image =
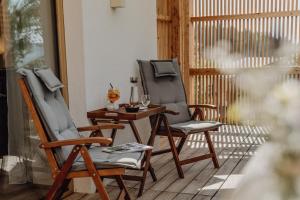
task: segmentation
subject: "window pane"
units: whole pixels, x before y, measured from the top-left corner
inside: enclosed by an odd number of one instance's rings
[[[46,65],[53,68],[56,72],[57,61],[56,46],[56,36],[52,33],[55,33],[55,14],[54,1],[38,0],[2,0],[2,19],[3,27],[1,33],[2,48],[4,51],[4,65],[1,67],[11,68],[30,67],[34,67]]]
[[[0,157],[5,156],[4,162],[6,162],[5,169],[9,176],[9,183],[19,183],[34,182],[39,184],[43,184],[52,179],[46,176],[50,175],[44,152],[38,148],[39,140],[36,135],[32,120],[30,118],[26,107],[21,96],[17,82],[18,77],[16,70],[20,68],[27,67],[32,68],[37,67],[50,66],[58,75],[58,58],[55,10],[55,1],[49,0],[0,0],[0,142]]]

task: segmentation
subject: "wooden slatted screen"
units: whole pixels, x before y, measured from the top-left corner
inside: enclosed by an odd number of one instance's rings
[[[300,44],[300,0],[201,0],[193,0],[191,19],[192,32],[193,42],[191,45],[193,50],[192,55],[192,61],[190,64],[190,77],[192,80],[191,90],[193,103],[206,103],[218,105],[221,113],[225,116],[229,105],[243,96],[242,92],[237,87],[241,82],[235,80],[235,74],[221,74],[216,68],[225,67],[248,68],[253,68],[258,69],[263,66],[268,65],[279,59],[273,52],[280,44],[283,41],[288,41],[295,44]],[[236,53],[242,55],[242,59],[237,59],[229,66],[222,65],[218,66],[211,58],[211,52],[206,50],[216,45],[221,40],[226,40],[231,53]],[[291,59],[290,67],[299,67],[299,53]],[[299,70],[292,70],[293,73],[288,76],[294,78],[299,78]],[[216,113],[207,112],[208,117],[212,119],[217,118]],[[220,120],[226,123],[236,123],[225,117]]]
[[[171,14],[172,10],[171,1],[173,0],[157,0],[157,36],[158,54],[158,58],[161,59],[165,59],[172,58],[172,42],[171,44],[172,36],[172,21]]]
[[[189,46],[190,40],[189,35],[190,13],[190,3],[193,0],[157,0],[157,19],[158,55],[158,59],[168,59],[177,58],[181,67],[182,77],[185,83],[185,88],[189,94],[189,88],[190,81],[189,70],[190,64],[189,50],[190,52]]]

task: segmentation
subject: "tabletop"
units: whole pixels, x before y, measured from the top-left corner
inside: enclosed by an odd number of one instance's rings
[[[106,108],[102,108],[97,110],[91,111],[87,113],[87,117],[90,119],[104,119],[123,120],[137,120],[155,115],[165,112],[166,108],[167,107],[162,106],[152,105],[147,108],[148,109],[141,110],[137,112],[133,113],[127,112],[126,111],[124,107],[122,107],[117,110],[112,111],[108,111]]]

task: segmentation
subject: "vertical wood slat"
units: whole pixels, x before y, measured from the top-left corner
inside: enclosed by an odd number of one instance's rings
[[[245,95],[238,88],[242,81],[237,81],[236,86],[232,81],[236,77],[233,75],[207,75],[189,76],[189,67],[196,68],[232,67],[245,68],[257,68],[269,64],[281,58],[274,56],[273,51],[279,40],[285,40],[299,44],[300,36],[300,19],[296,12],[290,16],[281,12],[299,11],[299,0],[252,0],[248,1],[238,0],[188,0],[192,8],[187,8],[183,0],[157,0],[158,12],[158,57],[164,59],[169,58],[178,57],[181,63],[185,84],[190,85],[191,99],[194,103],[213,103],[218,105],[221,112],[226,112],[229,106],[233,101],[238,100]],[[216,45],[221,40],[231,41],[227,48],[243,57],[239,60],[237,60],[230,66],[223,65],[217,66],[209,57],[211,53],[206,48]],[[200,17],[199,21],[192,20],[190,24],[187,20],[190,14],[194,17]],[[219,16],[215,19],[200,21],[203,16],[209,17],[214,16]],[[243,16],[229,19],[223,15]],[[209,117],[214,118],[214,113],[207,113]],[[299,65],[300,60],[299,55],[295,55]],[[263,15],[252,17],[255,13],[260,13]],[[229,122],[225,117],[222,122]],[[278,16],[272,15],[275,11]],[[267,17],[263,17],[265,12]],[[298,75],[290,77],[300,77]]]
[[[192,84],[189,74],[190,63],[193,63],[193,55],[188,52],[193,52],[193,45],[191,45],[195,39],[189,35],[193,33],[193,31],[190,20],[190,13],[192,13],[193,5],[192,7],[193,0],[157,0],[157,35],[158,57],[160,59],[167,59],[178,58],[180,65],[181,65],[182,77],[184,81],[188,99],[192,99],[193,95],[189,94],[190,89],[189,89]]]
[[[238,67],[237,68],[258,68],[271,64],[280,58],[274,56],[274,49],[280,40],[298,44],[300,43],[300,19],[299,15],[291,14],[290,16],[281,12],[299,11],[299,0],[251,0],[247,1],[239,0],[230,0],[226,1],[222,0],[193,0],[193,6],[198,6],[198,8],[194,8],[192,13],[193,17],[197,17],[198,21],[193,18],[192,23],[193,31],[196,35],[194,43],[193,53],[195,57],[190,65],[194,68]],[[190,78],[195,80],[192,90],[194,98],[194,103],[210,103],[217,104],[222,113],[226,112],[230,104],[236,101],[240,101],[244,96],[243,92],[238,88],[242,84],[242,80],[235,80],[235,75],[216,75],[200,74]],[[217,44],[223,40],[229,41],[228,47],[233,52],[240,54],[242,58],[233,62],[230,66],[218,65],[210,59],[211,53],[208,48]],[[245,16],[228,19],[226,15],[236,16],[243,15]],[[222,121],[226,122],[235,123],[225,117]],[[294,55],[298,62],[298,67],[300,64],[299,55]],[[289,76],[289,78],[299,78],[299,74]],[[257,13],[263,14],[262,16],[250,17]],[[209,118],[215,118],[214,114],[208,113]],[[278,12],[278,16],[267,14]],[[209,18],[212,16],[218,16],[218,18]],[[268,17],[263,17],[265,12]],[[206,17],[204,21],[200,19]],[[295,65],[297,63],[290,63]]]
[[[68,105],[69,103],[69,99],[68,84],[67,65],[66,49],[65,34],[64,14],[64,9],[63,0],[57,0],[55,1],[56,9],[56,17],[57,25],[56,23],[57,31],[58,44],[59,58],[59,71],[60,78],[64,86],[62,89],[63,96]]]
[[[174,26],[174,24],[178,18],[176,17],[175,16],[173,12],[176,9],[172,6],[175,6],[175,4],[171,4],[171,0],[157,0],[157,36],[158,58],[161,59],[168,59],[172,58],[173,54],[173,51],[176,51],[176,46],[173,45],[173,41],[176,39],[175,36],[176,31],[175,29],[177,25]]]

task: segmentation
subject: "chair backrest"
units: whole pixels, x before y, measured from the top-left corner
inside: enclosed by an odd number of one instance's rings
[[[47,138],[49,142],[50,141],[55,141],[69,139],[75,139],[80,137],[71,117],[67,106],[64,100],[60,91],[62,85],[49,68],[43,69],[21,69],[17,71],[22,75],[29,93],[30,93],[32,104],[33,102],[34,107],[38,114],[39,119],[42,124],[46,137],[39,134],[40,138]],[[67,158],[69,154],[73,147],[68,145],[67,147],[57,148],[55,151],[55,155],[57,163],[61,166]]]
[[[168,120],[170,124],[185,122],[191,120],[191,114],[188,108],[186,95],[184,85],[181,76],[180,68],[176,59],[172,60],[152,60],[148,61],[142,60],[138,60],[140,72],[144,93],[150,95],[151,101],[152,104],[156,104],[166,106],[166,108],[174,111],[179,112],[179,115],[167,115]]]

